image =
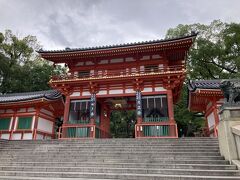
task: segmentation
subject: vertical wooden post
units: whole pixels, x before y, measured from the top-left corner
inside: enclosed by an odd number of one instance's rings
[[[36,112],[34,124],[33,133],[33,140],[36,140],[37,134],[37,130],[38,120],[40,112],[40,108],[38,107],[36,107]]]
[[[204,133],[208,138],[210,136],[210,132],[209,129],[208,120],[206,114],[205,115],[205,127],[206,129]]]
[[[63,125],[61,126],[65,127],[63,126],[66,125],[69,118],[70,103],[70,95],[66,95],[66,99],[65,103],[64,114]],[[62,129],[62,138],[65,138],[66,136],[67,131],[66,133],[67,129],[68,128],[62,128]]]
[[[17,114],[17,109],[14,109],[14,111],[12,123],[10,129],[10,133],[9,140],[12,140],[12,138],[15,126]]]
[[[174,118],[173,102],[172,90],[170,89],[167,90],[167,94],[168,108],[169,120],[171,124],[174,124],[175,123]]]
[[[175,133],[178,131],[177,126],[174,126],[176,124],[174,119],[174,115],[173,100],[172,89],[168,89],[167,91],[167,95],[168,109],[169,122],[170,136],[178,137],[178,133]],[[175,128],[175,130],[172,128],[173,127]]]
[[[214,129],[214,137],[218,137],[217,126],[219,123],[219,117],[217,111],[217,104],[215,100],[214,103],[213,109],[214,108],[213,110],[215,122]]]
[[[101,105],[100,120],[100,138],[106,138],[106,119],[104,114],[106,110],[105,106],[106,105],[102,103],[99,105]]]

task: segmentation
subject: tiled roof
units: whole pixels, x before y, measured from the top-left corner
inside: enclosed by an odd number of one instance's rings
[[[197,80],[189,81],[188,86],[189,91],[195,91],[197,89],[220,89],[220,85],[221,81],[220,79],[218,80]]]
[[[186,36],[177,38],[169,39],[160,39],[148,41],[136,42],[132,43],[118,44],[114,45],[100,46],[93,47],[77,48],[66,48],[63,50],[42,50],[42,49],[37,52],[39,53],[53,53],[70,52],[80,51],[97,50],[101,50],[114,48],[129,47],[140,45],[145,45],[152,44],[163,43],[167,42],[176,41],[188,38],[192,38],[197,36],[197,33],[194,32],[190,35]]]
[[[35,100],[43,98],[47,100],[54,100],[62,97],[61,93],[55,90],[49,90],[45,91],[41,91],[31,92],[19,93],[15,93],[0,95],[0,104],[2,103],[6,103],[17,102],[26,101]]]

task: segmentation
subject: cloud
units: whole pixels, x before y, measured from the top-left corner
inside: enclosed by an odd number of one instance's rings
[[[41,43],[45,49],[62,49],[66,47],[80,47],[106,45],[163,38],[168,28],[174,27],[179,24],[200,23],[208,23],[215,19],[219,19],[230,22],[232,21],[236,22],[240,22],[240,12],[238,8],[240,5],[240,1],[236,0],[227,1],[223,0],[190,0],[136,0],[80,0],[43,0],[39,1],[27,0],[22,1],[12,0],[0,0],[0,32],[6,29],[10,29],[23,36],[28,34],[35,35]]]

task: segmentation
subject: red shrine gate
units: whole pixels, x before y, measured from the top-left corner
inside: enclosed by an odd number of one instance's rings
[[[119,109],[136,109],[136,114],[135,137],[138,138],[174,138],[178,137],[177,126],[174,118],[173,105],[179,98],[182,85],[186,75],[185,62],[188,52],[197,34],[192,35],[175,39],[161,40],[130,44],[107,46],[91,48],[75,49],[66,48],[65,50],[55,51],[39,51],[42,57],[57,64],[58,63],[65,63],[69,69],[69,74],[62,76],[53,76],[49,84],[54,88],[62,92],[66,96],[64,115],[64,120],[62,128],[61,138],[106,138],[110,137],[110,114],[112,110]]]

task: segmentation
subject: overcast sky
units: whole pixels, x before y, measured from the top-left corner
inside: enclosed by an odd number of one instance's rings
[[[0,32],[9,29],[20,36],[31,35],[35,35],[44,49],[63,49],[66,47],[83,47],[105,45],[156,39],[163,38],[168,28],[174,27],[179,24],[202,23],[209,23],[216,18],[228,22],[240,22],[240,0],[0,0]]]

